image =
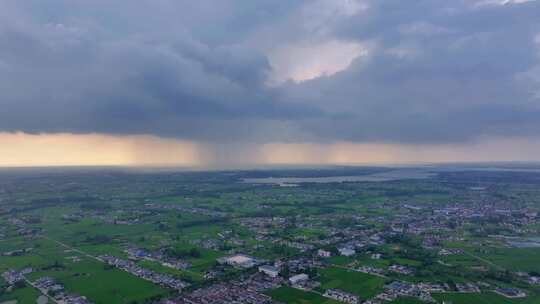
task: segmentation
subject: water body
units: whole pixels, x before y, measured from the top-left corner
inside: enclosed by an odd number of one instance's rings
[[[540,248],[540,237],[530,237],[528,238],[519,238],[515,240],[508,240],[507,243],[511,246],[517,248]]]
[[[508,244],[513,247],[516,248],[540,248],[540,243],[535,242],[517,241],[509,241]]]
[[[311,177],[307,178],[293,177],[285,177],[275,178],[271,177],[265,178],[249,178],[242,180],[246,183],[263,184],[276,184],[284,186],[291,186],[303,183],[332,183],[355,182],[381,182],[408,179],[424,179],[436,176],[438,174],[421,169],[397,169],[397,170],[358,176],[343,176],[321,177]]]

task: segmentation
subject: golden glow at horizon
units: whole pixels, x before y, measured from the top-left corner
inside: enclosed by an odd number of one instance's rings
[[[118,165],[122,166],[143,165],[197,165],[199,161],[195,145],[188,142],[164,139],[152,136],[119,136],[96,134],[87,134],[83,135],[62,133],[56,134],[0,133],[0,166],[53,166]]]
[[[342,142],[325,144],[307,143],[272,143],[257,145],[251,144],[231,143],[244,157],[222,161],[230,163],[219,163],[219,149],[213,149],[213,145],[146,135],[128,136],[93,134],[70,134],[66,133],[50,134],[4,133],[0,132],[0,167],[39,166],[70,166],[101,165],[135,166],[140,165],[171,166],[204,166],[221,167],[258,164],[283,165],[288,164],[370,164],[436,162],[531,160],[540,160],[540,140],[522,138],[506,139],[485,138],[473,143],[430,145],[414,145],[367,143],[350,143]],[[242,163],[245,159],[249,159],[249,164]]]

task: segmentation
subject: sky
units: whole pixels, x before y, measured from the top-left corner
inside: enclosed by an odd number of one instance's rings
[[[540,0],[292,0],[288,1],[260,0],[183,1],[179,0],[47,0],[0,0],[0,166],[99,165],[152,165],[239,166],[253,164],[351,164],[480,161],[540,161]]]

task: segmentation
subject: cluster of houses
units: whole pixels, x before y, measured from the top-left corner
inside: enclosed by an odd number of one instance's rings
[[[384,274],[384,270],[380,268],[378,268],[371,266],[365,265],[363,265],[358,267],[354,270],[361,272],[374,275],[381,276]]]
[[[239,303],[246,304],[272,304],[273,302],[269,296],[243,286],[232,283],[219,283],[208,287],[199,289],[189,294],[180,297],[182,298],[165,300],[162,304],[235,304]]]
[[[286,261],[281,261],[277,264],[284,265],[289,269],[290,273],[300,273],[304,272],[309,269],[315,268],[319,268],[323,266],[321,262],[314,259],[307,258],[303,257],[299,257],[299,258],[290,259]]]
[[[538,218],[537,212],[524,208],[518,208],[510,202],[506,201],[499,201],[495,202],[491,201],[475,200],[466,200],[462,202],[454,202],[442,207],[420,207],[412,205],[408,203],[402,203],[396,207],[393,205],[383,205],[384,208],[391,209],[398,217],[392,221],[387,231],[400,234],[405,233],[416,235],[420,235],[435,231],[442,231],[451,232],[455,227],[448,225],[462,225],[468,222],[474,223],[482,219],[495,219],[499,221],[499,226],[503,227],[516,233],[521,233],[525,232],[523,227],[529,224],[536,222]],[[433,241],[437,239],[428,237],[425,240],[425,248],[433,249]],[[443,251],[443,255],[446,253],[452,254],[451,251]],[[535,231],[528,231],[532,233]]]
[[[164,204],[146,203],[145,207],[152,210],[172,210],[184,213],[187,213],[207,216],[215,218],[223,217],[227,216],[227,213],[223,212],[206,209],[203,208],[187,207],[175,204]]]
[[[385,301],[392,301],[403,296],[420,298],[419,299],[426,302],[435,302],[428,290],[422,288],[416,284],[405,282],[395,281],[391,283],[386,285],[384,292],[377,295],[372,299],[369,300],[363,303],[372,304],[381,303]]]
[[[338,229],[330,226],[320,225],[325,220],[339,221],[340,219],[334,215],[322,215],[320,216],[303,218],[292,223],[283,217],[256,217],[239,219],[238,223],[255,233],[255,240],[277,244],[281,244],[292,248],[297,249],[301,252],[308,252],[318,247],[322,247],[330,245],[340,244],[338,248],[343,249],[343,255],[354,255],[355,248],[359,248],[369,245],[380,245],[385,242],[376,231],[365,230],[358,227],[349,227]],[[292,225],[301,229],[317,229],[324,232],[325,237],[321,238],[308,238],[303,235],[298,235],[291,239],[285,239],[275,235],[275,230],[279,230]],[[356,239],[362,239],[362,241],[354,240]]]
[[[485,218],[497,219],[500,221],[499,225],[518,233],[524,232],[521,227],[536,222],[538,216],[537,212],[524,208],[516,208],[515,204],[506,201],[502,201],[495,203],[477,201],[475,202],[464,203],[433,210],[433,213],[436,218],[449,219],[458,219],[461,221],[476,221]]]
[[[360,301],[358,296],[349,293],[341,290],[333,289],[327,289],[323,295],[323,296],[342,302],[352,304],[356,304]]]
[[[2,278],[6,281],[8,285],[13,285],[17,283],[17,282],[24,281],[24,275],[32,272],[32,268],[25,268],[24,270],[18,271],[11,269],[3,273],[2,274]]]
[[[86,297],[78,295],[65,292],[64,286],[56,282],[53,278],[49,277],[41,277],[31,284],[38,289],[44,294],[54,298],[55,302],[59,304],[91,304],[91,302],[86,299]]]
[[[63,214],[61,218],[66,222],[78,222],[84,218],[84,214],[81,212],[74,212],[76,213],[64,214]]]
[[[407,297],[415,297],[425,302],[435,302],[430,293],[458,292],[461,293],[480,293],[481,291],[477,284],[471,283],[456,284],[455,290],[447,284],[441,284],[425,282],[413,283],[399,281],[395,281],[385,285],[384,291],[373,298],[363,303],[372,304],[382,303],[386,301],[392,301],[400,297],[406,296]],[[517,298],[526,296],[522,291],[512,288],[499,288],[494,291],[501,294],[506,293],[506,297],[513,297]]]
[[[503,288],[497,288],[493,291],[505,297],[510,298],[523,298],[527,296],[527,294],[521,290],[516,288],[512,288],[507,287]]]
[[[444,249],[440,249],[440,252],[439,250],[438,255],[445,256],[463,254],[464,252],[464,250],[459,248],[442,248]]]
[[[160,285],[180,291],[190,285],[190,284],[174,277],[170,275],[164,274],[138,266],[137,264],[131,261],[127,260],[120,259],[110,255],[102,255],[97,257],[102,261],[108,264],[128,272],[136,276]]]
[[[518,272],[517,275],[521,277],[523,279],[528,283],[532,285],[540,285],[540,276],[534,275],[535,276],[527,274],[529,273]]]
[[[286,240],[283,240],[279,242],[283,245],[300,250],[301,252],[305,252],[311,250],[312,250],[316,247],[314,245],[310,244],[306,244],[306,243],[290,241]]]
[[[388,268],[389,271],[405,275],[409,275],[413,273],[413,269],[410,268],[410,267],[402,265],[398,265],[397,264],[393,265],[390,265]]]
[[[260,292],[277,288],[283,285],[284,281],[282,277],[278,276],[274,277],[262,272],[258,272],[248,276],[239,282],[239,285],[243,286],[245,289],[254,290]]]
[[[480,287],[473,283],[469,282],[467,283],[458,283],[454,284],[456,285],[455,287],[458,292],[467,293],[477,293],[481,292]]]
[[[135,247],[128,247],[125,251],[128,255],[130,259],[139,260],[143,260],[141,259],[157,262],[163,266],[175,269],[181,270],[185,270],[191,267],[191,264],[185,261],[175,258],[169,256],[165,254],[163,250],[151,251],[147,251],[147,250]]]
[[[29,284],[39,290],[43,294],[53,298],[56,303],[63,304],[89,304],[91,303],[83,296],[65,292],[63,285],[58,283],[51,277],[42,277]],[[33,272],[32,268],[28,267],[18,271],[12,269],[2,273],[2,277],[8,285],[14,285],[20,282],[24,282],[26,279],[25,275]]]
[[[236,234],[231,230],[223,230],[217,234],[218,239],[212,238],[205,238],[190,240],[189,242],[193,245],[203,248],[211,250],[216,250],[216,251],[220,250],[225,247],[229,247],[233,246],[237,248],[246,246],[247,243],[245,239],[241,237]]]
[[[273,228],[284,228],[287,223],[286,218],[282,217],[251,217],[249,218],[243,218],[238,221],[240,225],[248,228],[253,231],[264,233],[264,229]]]
[[[215,239],[197,239],[193,240],[189,240],[192,245],[196,245],[196,246],[211,250],[216,250],[216,251],[220,249],[221,242]]]

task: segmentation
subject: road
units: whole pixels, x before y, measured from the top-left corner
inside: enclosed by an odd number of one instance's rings
[[[60,241],[56,240],[44,235],[41,237],[50,241],[54,242],[63,247],[78,253],[82,255],[100,262],[105,262],[99,258],[81,250],[77,248],[71,246]]]
[[[467,251],[464,251],[465,254],[469,255],[469,256],[487,264],[496,268],[500,270],[505,271],[506,269],[488,260],[473,254]]]
[[[23,277],[24,279],[27,284],[28,284],[39,291],[42,294],[48,298],[55,303],[60,304],[62,304],[61,303],[52,297],[50,296],[45,292],[36,286],[29,280],[24,276]]]

